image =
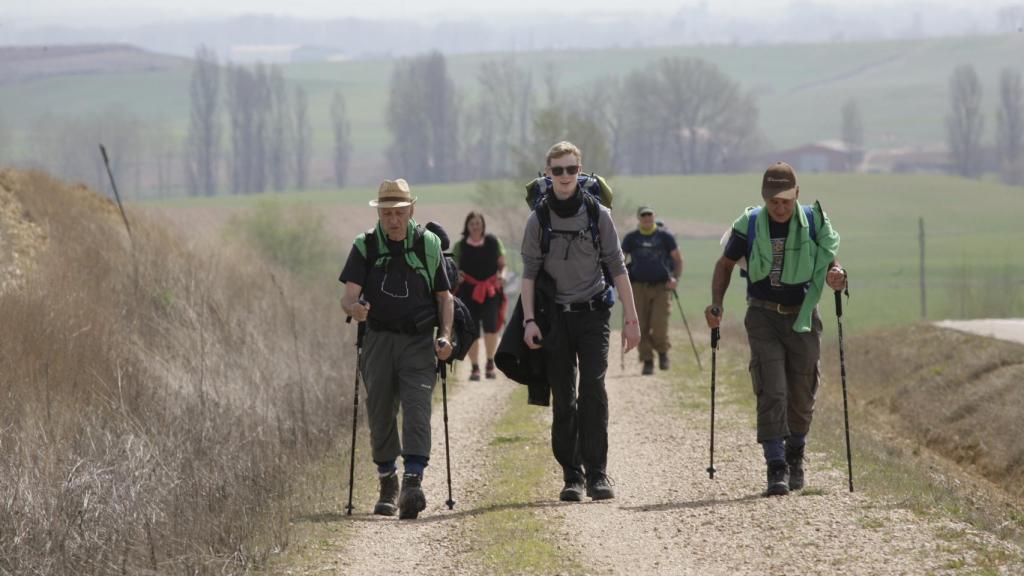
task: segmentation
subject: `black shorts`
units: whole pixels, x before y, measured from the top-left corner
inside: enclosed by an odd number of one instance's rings
[[[499,310],[503,297],[500,292],[493,297],[485,299],[483,303],[476,302],[472,297],[473,287],[467,284],[463,284],[458,291],[458,296],[466,305],[478,326],[482,323],[484,333],[497,333],[500,327],[498,325]]]

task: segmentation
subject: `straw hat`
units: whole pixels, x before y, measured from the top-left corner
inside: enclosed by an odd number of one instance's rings
[[[410,189],[407,182],[400,178],[396,180],[384,180],[379,187],[378,199],[369,201],[369,206],[380,208],[392,208],[410,206],[416,202],[416,198],[411,196]]]

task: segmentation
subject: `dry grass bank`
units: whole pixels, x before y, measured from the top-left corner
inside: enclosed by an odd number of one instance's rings
[[[187,247],[180,236],[139,212],[129,212],[135,240],[130,243],[115,206],[88,190],[67,186],[41,174],[0,172],[0,187],[19,203],[21,218],[40,229],[31,262],[0,296],[0,549],[0,574],[50,574],[241,573],[286,543],[289,501],[298,467],[326,454],[350,419],[351,379],[347,337],[328,282],[314,288],[235,245],[202,251]]]

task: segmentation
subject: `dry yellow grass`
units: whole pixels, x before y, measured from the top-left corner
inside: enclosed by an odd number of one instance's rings
[[[350,418],[351,361],[343,353],[349,349],[328,281],[311,288],[235,245],[203,250],[187,247],[178,234],[141,213],[129,211],[134,239],[130,242],[114,206],[91,191],[64,185],[41,174],[4,172],[0,182],[20,204],[24,220],[33,222],[47,241],[39,246],[21,282],[0,296],[0,574],[240,573],[286,543],[290,498],[295,493],[294,470],[328,453]]]

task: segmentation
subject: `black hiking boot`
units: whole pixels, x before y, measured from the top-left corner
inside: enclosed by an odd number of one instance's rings
[[[605,474],[600,474],[587,482],[586,489],[586,495],[595,500],[600,500],[611,499],[615,497],[612,480]]]
[[[669,357],[667,353],[662,352],[658,354],[659,360],[659,369],[663,371],[670,369],[670,364]]]
[[[581,477],[574,477],[576,478],[567,479],[564,486],[559,495],[559,501],[576,502],[582,501],[584,493],[584,483]]]
[[[782,460],[773,460],[768,462],[767,467],[767,488],[764,496],[783,496],[789,494],[788,479],[788,470],[786,462]]]
[[[485,379],[496,379],[495,364],[493,358],[487,360],[485,367]]]
[[[380,493],[378,501],[375,505],[373,512],[375,515],[392,516],[396,514],[399,491],[399,480],[396,471],[392,471],[389,475],[379,477]]]
[[[481,378],[480,373],[480,367],[476,363],[472,365],[471,373],[469,377],[469,381],[480,381]]]
[[[652,375],[654,372],[654,365],[653,360],[645,360],[643,362],[642,375]]]
[[[790,491],[794,491],[802,489],[805,485],[803,464],[804,450],[805,446],[793,447],[787,445],[785,449],[785,458],[789,468],[789,472],[788,487]]]
[[[426,505],[426,500],[425,495],[421,487],[422,476],[414,474],[407,473],[403,475],[401,493],[399,499],[399,519],[415,519],[421,511],[425,509]]]

